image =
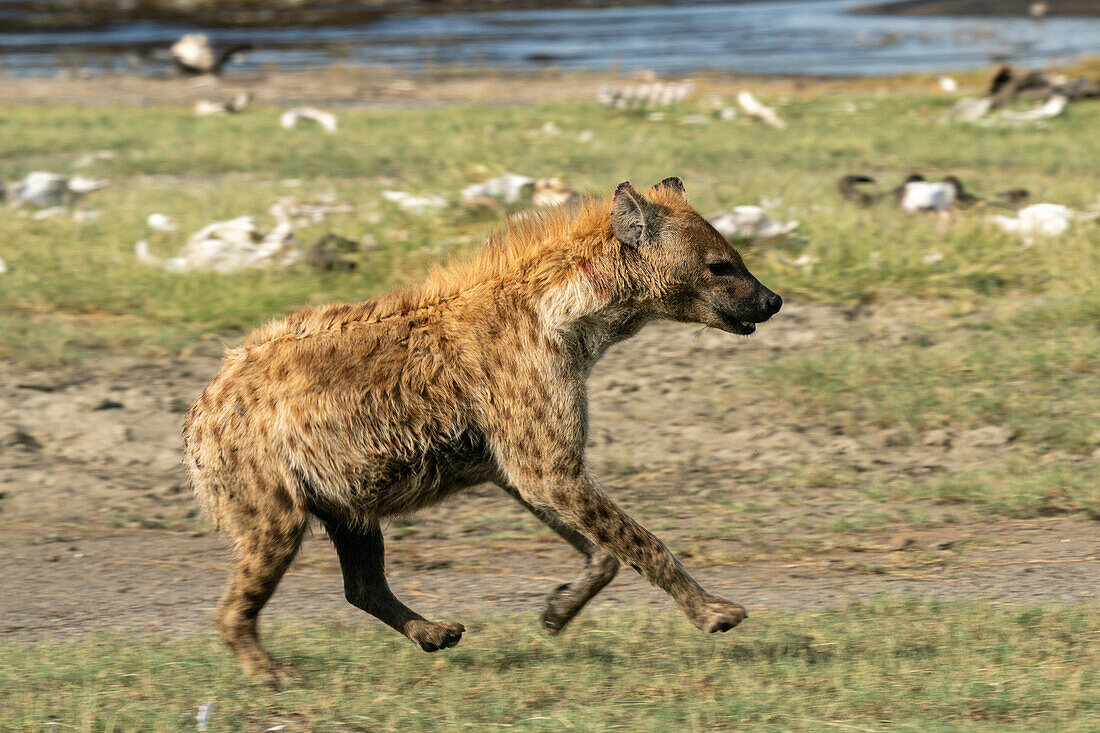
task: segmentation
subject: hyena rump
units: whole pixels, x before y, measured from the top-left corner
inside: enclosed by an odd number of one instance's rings
[[[680,179],[667,178],[643,196],[623,182],[611,198],[514,220],[469,265],[434,272],[426,284],[363,302],[309,309],[256,330],[235,350],[189,411],[184,428],[185,460],[195,492],[214,522],[234,541],[235,553],[231,580],[216,613],[215,625],[244,668],[277,683],[283,672],[259,644],[256,618],[295,555],[311,516],[322,521],[339,555],[347,599],[431,652],[455,645],[465,629],[459,623],[427,621],[395,597],[386,583],[381,520],[427,507],[462,489],[488,481],[499,485],[588,558],[582,575],[550,594],[541,623],[550,634],[559,632],[625,563],[671,595],[693,624],[706,632],[727,631],[747,616],[741,606],[706,592],[658,539],[626,514],[601,490],[585,461],[587,423],[586,378],[605,350],[658,318],[705,325],[744,335],[780,310],[782,300],[749,273],[737,252],[688,204]]]

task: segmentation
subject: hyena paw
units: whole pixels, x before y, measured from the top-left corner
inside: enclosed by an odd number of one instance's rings
[[[465,629],[462,624],[451,622],[440,622],[436,623],[424,621],[419,623],[409,632],[409,636],[424,652],[433,652],[456,645],[460,640]]]
[[[299,680],[299,676],[293,668],[282,665],[271,665],[258,672],[265,685],[274,691],[280,692],[285,690]]]
[[[707,633],[724,632],[734,628],[748,616],[746,610],[740,605],[719,597],[713,596],[695,608],[691,618],[692,622],[700,629]]]
[[[560,633],[577,612],[576,601],[572,593],[572,584],[564,583],[550,593],[547,598],[541,620],[543,627],[548,634],[553,635]]]

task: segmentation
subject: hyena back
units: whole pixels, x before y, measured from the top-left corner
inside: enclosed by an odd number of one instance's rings
[[[746,616],[743,607],[704,591],[657,538],[623,512],[601,489],[585,463],[588,373],[605,351],[655,319],[672,319],[746,335],[779,310],[782,300],[750,275],[737,252],[688,204],[681,181],[670,177],[643,195],[624,182],[610,199],[584,201],[578,211],[559,210],[515,220],[468,265],[435,271],[426,284],[360,303],[310,309],[258,329],[226,357],[223,367],[191,408],[184,427],[185,460],[195,492],[216,525],[232,539],[235,551],[231,580],[214,618],[217,628],[244,668],[277,683],[284,672],[259,645],[256,618],[294,557],[312,516],[323,522],[340,558],[347,599],[431,652],[455,645],[465,629],[458,623],[428,621],[398,600],[386,584],[381,520],[425,508],[462,489],[485,482],[497,483],[587,558],[583,573],[548,596],[542,622],[548,633],[558,633],[615,575],[623,562],[668,593],[696,626],[708,632],[729,630]]]

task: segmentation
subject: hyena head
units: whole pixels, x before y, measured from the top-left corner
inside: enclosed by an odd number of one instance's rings
[[[677,178],[667,178],[642,197],[627,181],[619,185],[613,199],[611,221],[613,235],[634,255],[625,262],[637,296],[655,317],[702,324],[732,333],[748,335],[754,332],[757,324],[767,320],[781,309],[782,298],[763,285],[749,272],[737,251],[701,216],[688,204],[682,181]]]

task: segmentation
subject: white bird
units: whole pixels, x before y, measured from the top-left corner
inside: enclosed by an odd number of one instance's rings
[[[338,121],[334,114],[311,107],[294,108],[283,113],[280,118],[280,125],[287,130],[295,128],[299,120],[309,120],[317,123],[328,133],[336,133]]]
[[[728,212],[721,212],[710,217],[709,221],[722,236],[729,240],[753,243],[782,240],[799,226],[799,221],[795,220],[780,222],[770,218],[763,207],[751,205],[736,206]]]
[[[744,90],[739,93],[737,97],[738,103],[745,112],[752,118],[760,120],[773,127],[782,129],[786,127],[785,122],[779,118],[775,111],[758,100],[751,92]]]
[[[1007,233],[1018,235],[1028,241],[1036,237],[1054,238],[1063,235],[1075,220],[1090,220],[1096,218],[1097,214],[1083,214],[1063,205],[1048,203],[1039,203],[1019,209],[1016,217],[1001,215],[993,215],[989,217],[991,222]]]
[[[941,181],[933,182],[920,180],[907,182],[902,187],[899,204],[902,210],[911,212],[949,211],[955,203],[958,191],[955,185],[949,181]]]
[[[946,93],[954,93],[958,91],[958,84],[954,78],[948,76],[944,76],[939,78],[939,86],[941,90]]]
[[[90,178],[78,175],[70,177],[48,172],[37,171],[29,174],[22,180],[14,184],[12,191],[15,205],[28,204],[36,206],[54,206],[74,203],[89,193],[103,188],[109,184],[106,180]]]
[[[1025,122],[1056,117],[1065,112],[1069,102],[1069,98],[1061,94],[1054,94],[1042,105],[1030,110],[1018,112],[1006,109],[1001,112],[1002,119],[1017,122]]]

